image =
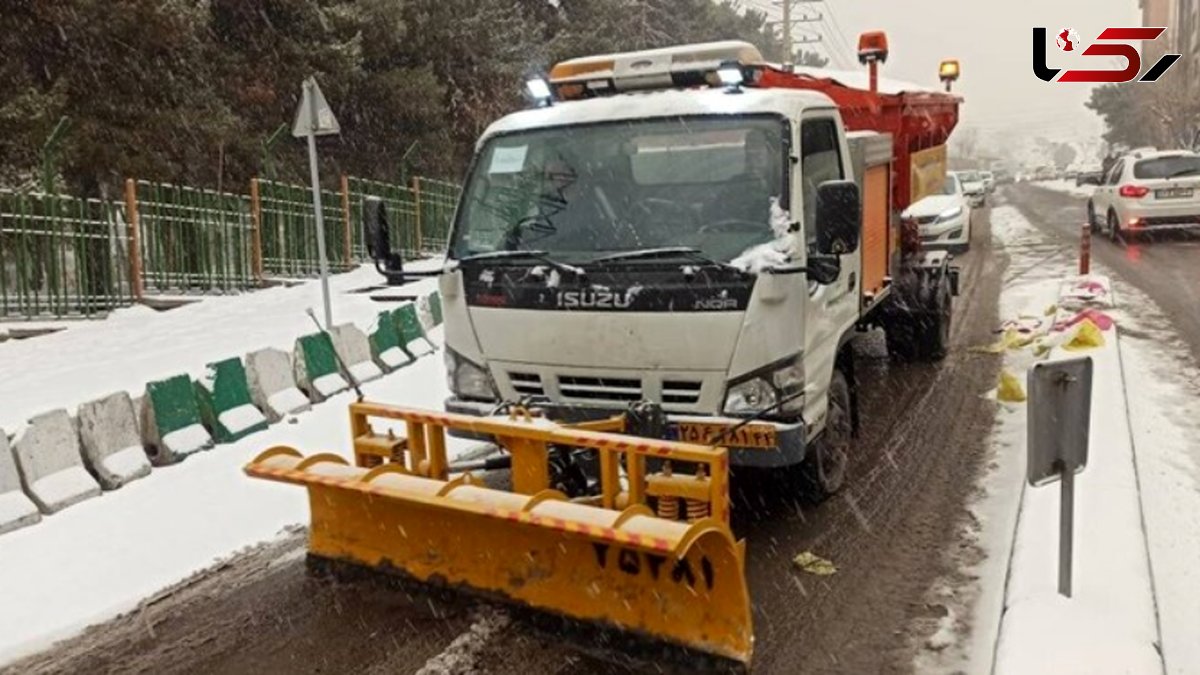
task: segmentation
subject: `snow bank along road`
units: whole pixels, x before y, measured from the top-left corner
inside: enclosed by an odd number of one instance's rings
[[[964,506],[981,468],[995,405],[981,395],[995,387],[999,358],[970,352],[967,347],[992,341],[1004,260],[993,255],[986,211],[978,211],[972,252],[963,257],[963,294],[957,301],[951,355],[942,365],[889,363],[877,333],[859,340],[858,376],[862,385],[863,426],[845,491],[818,507],[803,501],[796,487],[761,473],[736,475],[735,531],[748,539],[748,567],[756,634],[755,673],[870,672],[908,668],[943,622],[948,609],[927,600],[932,582],[957,573],[963,552],[947,550],[966,515]],[[13,672],[90,672],[112,670],[223,672],[411,672],[418,669],[510,673],[626,671],[627,667],[660,669],[660,664],[615,664],[574,643],[540,632],[523,621],[461,597],[411,592],[376,582],[330,582],[305,575],[302,536],[288,534],[218,565],[146,600],[135,611],[11,666]],[[440,372],[416,367],[378,382],[379,392],[421,389],[426,397],[444,390]],[[831,560],[839,569],[833,576],[815,577],[796,569],[790,561],[806,550]],[[307,515],[302,498],[292,501],[295,522],[302,523]],[[273,491],[272,487],[247,481],[248,489]],[[346,400],[323,403],[326,411]]]
[[[1200,387],[1200,236],[1169,236],[1153,242],[1115,245],[1098,237],[1092,240],[1093,271],[1110,276],[1121,308],[1114,314],[1120,330],[1120,349],[1149,555],[1162,643],[1163,659],[1167,673],[1200,673],[1200,571],[1195,563],[1200,559],[1200,439],[1200,423],[1196,415]],[[1076,248],[1085,199],[1023,185],[1008,192],[1013,203],[1051,246],[1041,249],[1051,254],[1057,248],[1067,259]]]

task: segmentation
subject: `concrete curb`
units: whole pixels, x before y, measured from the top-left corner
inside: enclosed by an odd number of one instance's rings
[[[1063,353],[1056,347],[1050,359],[1082,355],[1093,357],[1095,386],[1092,401],[1089,466],[1076,479],[1074,581],[1071,599],[1056,593],[1059,492],[1057,487],[1024,488],[1020,501],[993,671],[997,673],[1048,673],[1089,671],[1120,672],[1162,672],[1155,602],[1148,559],[1122,373],[1119,360],[1119,336],[1116,328],[1104,332],[1105,345],[1081,352]],[[1065,320],[1090,303],[1072,295],[1080,279],[1065,283],[1060,291],[1057,320]],[[1112,297],[1107,280],[1103,280],[1105,300]],[[1090,302],[1091,307],[1112,306]]]
[[[297,385],[313,402],[320,402],[349,388],[349,384],[345,380],[338,367],[332,340],[328,333],[321,332],[300,337],[296,340],[293,355],[294,378]]]
[[[262,411],[270,423],[276,423],[286,416],[306,411],[311,409],[311,402],[307,397],[296,385],[293,379],[293,366],[291,356],[286,352],[277,349],[265,348],[247,354],[246,359],[247,381],[251,399]]]
[[[12,531],[38,523],[41,519],[41,513],[32,500],[22,491],[21,478],[8,438],[3,429],[0,429],[0,534]]]
[[[153,449],[150,455],[153,463],[157,465],[176,463],[197,452],[213,448],[213,440],[203,424],[192,383],[186,375],[178,375],[168,379],[147,383],[143,406],[143,438],[147,446]]]
[[[99,400],[85,403],[78,408],[77,416],[85,463],[106,491],[116,489],[129,482],[149,475],[151,466],[143,447],[133,403],[127,392],[118,392]]]
[[[252,402],[246,371],[239,357],[231,358],[208,364],[206,377],[195,383],[196,397],[203,422],[217,443],[228,443],[236,441],[268,426],[267,418]]]
[[[101,487],[87,471],[83,463],[78,434],[75,424],[65,409],[59,409],[36,416],[29,421],[29,426],[16,442],[15,457],[25,491],[43,513],[51,514],[77,503],[101,495]]]

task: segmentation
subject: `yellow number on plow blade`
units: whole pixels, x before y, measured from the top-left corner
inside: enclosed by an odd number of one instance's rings
[[[310,554],[383,570],[394,569],[424,582],[459,585],[573,619],[589,621],[745,663],[750,660],[753,641],[742,543],[736,543],[727,525],[711,517],[692,523],[657,518],[644,504],[620,511],[571,502],[561,493],[549,489],[530,496],[481,487],[467,475],[448,482],[414,475],[392,462],[370,469],[351,467],[337,455],[323,454],[304,458],[295,450],[279,447],[264,452],[244,469],[253,477],[302,485],[308,489],[311,513]]]

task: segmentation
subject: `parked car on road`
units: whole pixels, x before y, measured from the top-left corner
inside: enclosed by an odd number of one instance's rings
[[[1146,232],[1185,229],[1200,229],[1200,154],[1189,151],[1151,151],[1131,153],[1117,160],[1088,203],[1087,216],[1092,232],[1103,232],[1115,241]]]
[[[973,207],[986,206],[987,191],[983,176],[980,171],[962,171],[955,173],[961,184],[963,192],[966,196],[968,203]]]
[[[912,204],[902,214],[902,219],[911,219],[918,224],[922,245],[929,248],[945,248],[956,252],[968,250],[970,241],[972,210],[959,179],[954,173],[950,173],[946,177],[940,192],[926,197]]]

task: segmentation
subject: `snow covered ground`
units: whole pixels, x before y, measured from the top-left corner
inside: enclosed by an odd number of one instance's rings
[[[1058,486],[1025,487],[1025,405],[1000,403],[989,470],[971,507],[974,524],[963,537],[985,555],[968,573],[977,580],[972,589],[959,589],[960,606],[951,609],[971,616],[972,633],[922,655],[916,665],[921,670],[1012,673],[1043,672],[1145,672],[1200,673],[1200,524],[1200,425],[1193,414],[1200,395],[1200,369],[1170,328],[1170,322],[1148,297],[1116,279],[1112,288],[1117,307],[1108,311],[1117,322],[1120,338],[1085,352],[1096,360],[1090,463],[1076,481],[1075,594],[1069,600],[1056,595]],[[1057,299],[1061,281],[1075,274],[1074,257],[1053,255],[1055,245],[1012,207],[1001,206],[992,212],[993,235],[1011,257],[1001,299],[1001,318],[1036,322]],[[1006,352],[1005,365],[1023,384],[1031,357],[1027,350]]]
[[[46,647],[49,643],[136,607],[140,601],[243,548],[276,537],[286,526],[306,524],[308,508],[304,490],[246,478],[240,468],[261,451],[274,445],[292,445],[304,453],[336,452],[350,458],[346,409],[354,394],[346,392],[243,440],[191,456],[179,465],[155,469],[149,477],[47,517],[38,525],[0,536],[0,664]],[[141,306],[123,310],[103,321],[71,324],[61,333],[0,345],[0,418],[10,432],[36,412],[74,405],[120,388],[138,394],[146,380],[182,371],[201,375],[205,363],[268,345],[288,349],[296,336],[315,330],[303,309],[320,304],[319,284],[312,282],[291,288],[278,288],[239,296],[211,299],[160,314]],[[362,387],[370,400],[438,409],[447,395],[440,352]],[[380,310],[397,305],[377,303],[351,290],[379,284],[375,271],[364,269],[332,278],[335,321],[353,321],[365,329]],[[425,279],[398,292],[411,296],[430,292],[436,282]],[[451,455],[470,445],[451,438]],[[430,334],[435,343],[440,342],[440,327]]]
[[[160,313],[142,305],[117,310],[104,320],[61,322],[67,329],[49,335],[0,343],[0,429],[15,435],[32,415],[63,407],[73,414],[77,405],[123,389],[140,397],[146,382],[184,372],[196,378],[203,377],[205,364],[265,347],[276,347],[290,352],[297,337],[317,330],[305,310],[310,307],[322,316],[320,283],[310,281],[291,287],[279,287],[230,296],[205,297],[200,301]],[[330,277],[334,323],[353,322],[366,331],[380,311],[398,306],[371,301],[370,294],[353,291],[382,284],[382,279],[370,266]],[[404,294],[427,294],[436,288],[436,280],[428,279],[405,287]]]
[[[1077,186],[1074,180],[1058,179],[1047,181],[1037,181],[1034,184],[1040,187],[1081,197],[1091,197],[1096,189],[1096,185],[1083,185]]]

